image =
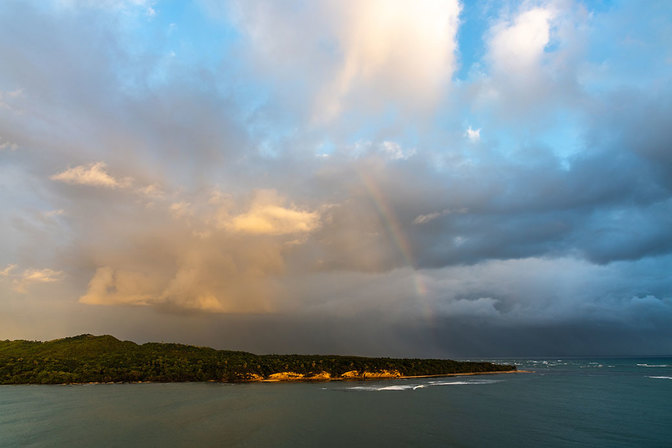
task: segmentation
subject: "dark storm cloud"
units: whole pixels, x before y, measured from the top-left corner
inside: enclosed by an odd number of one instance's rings
[[[632,134],[641,132],[639,128],[620,126],[621,131],[605,142],[586,139],[580,154],[569,159],[566,166],[553,156],[536,159],[475,162],[465,170],[464,166],[436,168],[418,156],[407,161],[382,161],[380,156],[341,162],[340,169],[331,167],[329,171],[318,172],[318,181],[326,185],[337,182],[350,188],[348,201],[329,211],[330,221],[324,225],[322,232],[359,232],[355,238],[362,246],[361,260],[377,252],[368,246],[375,238],[388,239],[392,236],[374,232],[385,220],[394,219],[409,238],[419,266],[432,268],[494,259],[578,255],[599,263],[636,259],[669,253],[672,241],[666,229],[670,227],[670,191],[667,187],[668,178],[659,172],[665,168],[652,162],[643,150],[647,145],[631,146],[630,141],[640,138]],[[393,216],[385,216],[363,184],[362,176],[368,178],[384,195]],[[652,107],[646,114],[650,121],[648,132],[652,135],[664,134],[667,127],[657,108]],[[392,249],[387,256],[393,258],[381,264],[390,267],[406,262]],[[340,242],[328,251],[332,258],[338,258]],[[666,96],[658,99],[663,104],[671,98]],[[586,133],[600,132],[589,128]],[[330,240],[326,237],[321,240],[327,244]]]

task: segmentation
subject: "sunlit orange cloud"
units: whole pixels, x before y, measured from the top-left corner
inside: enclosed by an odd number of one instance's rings
[[[188,310],[221,313],[264,313],[274,310],[272,287],[272,279],[283,272],[285,264],[285,252],[303,241],[296,236],[308,234],[319,226],[319,212],[303,210],[287,203],[275,190],[259,190],[238,214],[229,209],[232,203],[221,204],[210,197],[204,209],[185,201],[167,204],[164,210],[138,208],[138,212],[149,214],[162,213],[171,217],[163,226],[143,229],[140,221],[130,230],[132,239],[143,234],[142,249],[99,246],[95,249],[99,265],[89,283],[86,293],[79,298],[81,303],[92,305],[124,305],[161,307],[175,311]]]
[[[250,234],[269,235],[279,235],[308,232],[314,230],[319,224],[319,213],[300,210],[282,205],[284,201],[274,190],[259,190],[248,211],[231,218],[230,222],[221,222],[220,225],[231,230]]]
[[[24,294],[28,294],[28,289],[31,284],[48,283],[53,283],[61,280],[63,276],[63,272],[54,270],[49,268],[35,269],[37,268],[30,268],[26,269],[21,272],[16,272],[17,264],[10,264],[0,271],[0,280],[7,279],[11,281],[12,289],[17,292]]]
[[[84,185],[111,188],[120,188],[128,186],[132,183],[132,179],[128,178],[120,180],[115,178],[108,173],[104,162],[96,162],[85,166],[81,165],[71,168],[50,177],[51,180],[62,182],[75,185]]]

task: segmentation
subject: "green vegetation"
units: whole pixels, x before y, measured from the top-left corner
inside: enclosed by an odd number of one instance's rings
[[[161,382],[216,381],[228,382],[245,381],[281,372],[293,372],[308,376],[326,372],[337,378],[345,372],[378,372],[395,370],[405,376],[505,371],[515,370],[515,366],[478,362],[463,362],[433,359],[399,359],[325,355],[257,355],[245,352],[217,350],[210,348],[167,343],[148,343],[139,345],[129,341],[121,341],[111,336],[80,335],[73,337],[45,342],[19,340],[15,341],[0,341],[0,384],[46,384],[104,382],[129,382],[146,381]]]

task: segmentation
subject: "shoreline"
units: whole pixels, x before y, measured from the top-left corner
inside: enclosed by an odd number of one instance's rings
[[[273,378],[257,379],[242,381],[244,383],[248,383],[263,382],[267,383],[290,382],[319,382],[342,381],[360,381],[383,380],[412,379],[433,378],[480,375],[506,374],[519,373],[534,373],[534,371],[522,370],[508,370],[504,371],[478,372],[450,373],[425,375],[405,376],[371,376],[349,377],[312,378],[311,377],[303,378],[289,378],[277,379]]]
[[[263,383],[313,383],[339,381],[361,381],[384,380],[412,379],[433,378],[467,376],[524,373],[535,373],[534,371],[524,370],[509,370],[505,371],[479,372],[452,373],[408,376],[400,376],[384,375],[352,377],[325,377],[321,376],[317,377],[289,378],[259,378],[237,381],[218,381],[214,380],[198,381],[126,381],[92,382],[54,383],[50,384],[30,383],[1,384],[3,386],[17,386],[21,385],[26,386],[67,386],[90,385],[141,384],[168,384],[191,383],[209,383],[232,384]]]

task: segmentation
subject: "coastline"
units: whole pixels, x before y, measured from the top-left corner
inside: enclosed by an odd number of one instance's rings
[[[358,376],[318,378],[316,377],[290,378],[273,378],[251,379],[242,382],[263,382],[267,383],[286,382],[316,382],[339,381],[359,381],[382,380],[410,379],[434,378],[464,376],[485,375],[501,374],[524,373],[534,373],[533,371],[521,370],[509,370],[505,371],[476,372],[456,373],[451,373],[424,375],[409,376],[399,375],[366,375]]]
[[[329,381],[447,377],[451,376],[498,373],[509,373],[517,370],[515,366],[482,361],[458,361],[446,359],[386,358],[339,355],[322,355],[278,354],[256,355],[252,353],[168,343],[148,343],[139,345],[131,341],[121,341],[113,336],[82,335],[50,341],[0,341],[0,384],[108,384],[153,382],[162,383],[187,382],[258,382]]]
[[[535,373],[534,371],[524,370],[508,370],[504,371],[452,373],[409,376],[366,372],[360,376],[345,376],[333,377],[321,374],[309,377],[304,377],[285,375],[290,372],[282,372],[274,374],[267,378],[259,377],[237,381],[217,381],[213,380],[203,381],[209,383],[234,384],[257,383],[286,383],[348,381],[361,381],[384,380],[434,378],[466,376],[504,374],[527,373]],[[125,381],[112,381],[108,382],[87,382],[55,383],[51,384],[31,383],[4,384],[5,386],[22,385],[53,386],[102,385],[127,384],[167,384],[191,382],[199,382],[197,381]]]

